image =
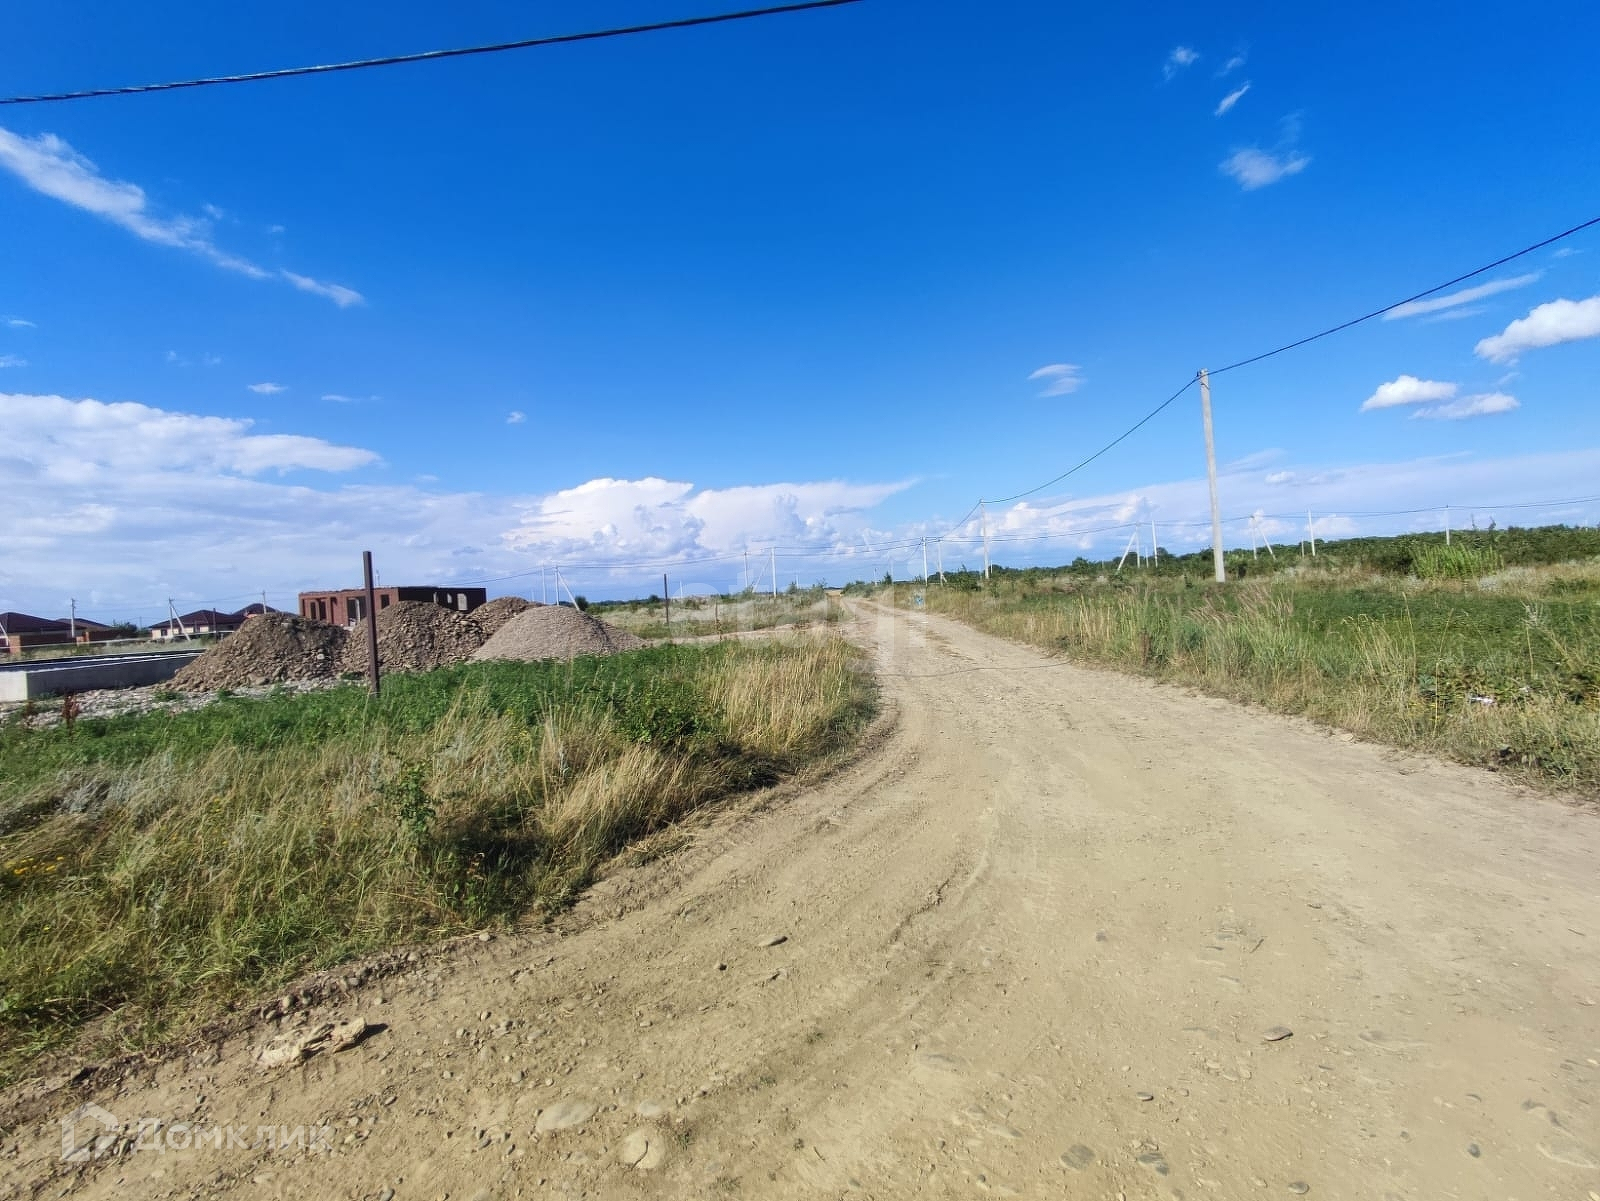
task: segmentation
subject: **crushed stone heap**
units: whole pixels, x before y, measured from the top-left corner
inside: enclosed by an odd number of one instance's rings
[[[545,659],[567,659],[587,655],[608,655],[644,646],[644,641],[630,632],[616,628],[568,606],[532,606],[509,621],[472,656],[478,660],[496,659],[529,661]]]
[[[491,600],[470,612],[469,616],[482,630],[485,640],[494,636],[510,620],[530,608],[535,607],[534,603],[517,596],[505,596]]]
[[[484,632],[470,615],[426,601],[400,601],[381,611],[376,622],[380,666],[383,672],[421,672],[467,659],[485,642]],[[365,673],[368,667],[367,634],[364,620],[349,632],[340,671]]]
[[[206,691],[299,680],[332,678],[340,673],[348,633],[344,628],[286,613],[265,613],[248,618],[237,632],[206,651],[173,676],[173,687],[189,691]]]

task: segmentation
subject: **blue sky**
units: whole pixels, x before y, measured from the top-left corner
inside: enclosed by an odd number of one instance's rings
[[[490,57],[158,95],[0,108],[0,489],[0,608],[155,618],[169,595],[197,606],[348,582],[368,546],[391,581],[509,579],[491,591],[537,588],[539,566],[561,564],[590,596],[656,591],[660,560],[689,587],[738,585],[744,549],[786,548],[779,575],[833,581],[910,569],[894,542],[945,533],[981,497],[1007,496],[1049,478],[1119,433],[1193,375],[1386,304],[1600,213],[1598,10],[1575,2],[1509,14],[1502,6],[1355,4],[1291,15],[1278,6],[865,3],[835,10]],[[1600,373],[1600,227],[1472,281],[1497,288],[1437,309],[1371,324],[1217,380],[1214,394],[1229,543],[1249,544],[1248,514],[1279,539],[1299,532],[1282,514],[1315,510],[1320,535],[1438,525],[1443,515],[1355,516],[1452,504],[1463,522],[1498,505],[1600,494],[1594,381]],[[715,11],[683,2],[167,5],[158,19],[121,3],[18,0],[3,15],[7,95],[174,78],[533,36]],[[991,513],[998,562],[1050,562],[1120,551],[1128,531],[1085,532],[1153,516],[1174,551],[1206,541],[1201,426],[1194,392],[1062,486]],[[1495,512],[1500,521],[1600,519],[1593,504]],[[977,562],[974,522],[946,542],[945,562]]]

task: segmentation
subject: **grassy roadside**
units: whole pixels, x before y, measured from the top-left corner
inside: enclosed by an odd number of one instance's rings
[[[1545,787],[1600,796],[1600,564],[1508,568],[1476,579],[1441,574],[1429,581],[1364,572],[1284,572],[1220,586],[1198,578],[1032,573],[927,588],[926,606],[979,628],[1090,662],[1201,688],[1215,694],[1307,716],[1373,740],[1438,753],[1466,763],[1508,771]],[[901,585],[896,599],[907,604],[911,590]]]
[[[697,596],[671,600],[670,628],[666,621],[667,612],[659,599],[591,605],[591,612],[606,621],[648,639],[702,637],[775,628],[835,625],[846,617],[844,606],[819,587],[781,593],[776,597],[751,593],[729,597]]]
[[[706,803],[795,773],[849,744],[873,708],[870,679],[841,639],[658,648],[569,664],[476,663],[388,680],[378,703],[356,687],[255,700],[227,699],[197,711],[78,722],[75,730],[0,727],[0,995],[0,1080],[17,1078],[41,1051],[73,1042],[86,1051],[147,1044],[289,977],[404,941],[441,936],[567,903],[610,855]]]

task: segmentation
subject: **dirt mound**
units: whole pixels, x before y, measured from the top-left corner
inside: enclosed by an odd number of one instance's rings
[[[587,655],[608,655],[646,645],[636,635],[609,625],[572,608],[561,606],[535,606],[528,609],[508,622],[472,656],[476,659],[503,659],[516,660],[567,659]]]
[[[411,672],[426,671],[469,658],[486,641],[483,632],[469,615],[426,601],[399,601],[378,614],[377,627],[380,666],[384,672]],[[366,626],[362,621],[350,633],[341,668],[345,672],[366,672],[368,665]]]
[[[516,596],[505,596],[489,601],[471,612],[469,616],[482,630],[485,640],[494,636],[511,619],[534,606],[533,603]]]
[[[172,682],[175,689],[205,691],[295,680],[323,679],[339,675],[348,632],[340,627],[286,613],[266,613],[248,618],[238,631],[210,649],[178,672]]]

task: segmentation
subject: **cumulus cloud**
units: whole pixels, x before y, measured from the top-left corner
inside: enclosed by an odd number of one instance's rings
[[[104,178],[97,166],[60,137],[47,133],[29,139],[0,126],[0,167],[10,171],[35,191],[99,217],[145,241],[193,253],[221,268],[257,280],[280,278],[305,291],[322,295],[342,306],[361,302],[360,293],[283,270],[273,271],[219,248],[212,236],[212,218],[157,214],[144,190],[136,184]]]
[[[1231,110],[1250,89],[1252,85],[1247,81],[1241,86],[1223,97],[1217,106],[1214,115],[1219,117]]]
[[[17,608],[50,603],[63,587],[80,598],[80,611],[158,618],[169,595],[208,605],[270,587],[274,604],[291,604],[295,590],[346,584],[355,574],[352,547],[371,546],[386,577],[466,583],[559,564],[576,590],[597,594],[649,583],[631,564],[686,561],[720,588],[737,587],[746,546],[761,554],[771,545],[848,558],[862,554],[863,533],[878,541],[871,510],[910,484],[833,481],[761,484],[705,489],[685,481],[597,479],[555,492],[495,494],[447,489],[428,476],[406,485],[349,473],[380,462],[372,451],[288,432],[264,432],[248,421],[178,412],[145,405],[0,393],[0,489],[8,498],[7,522],[0,523],[0,588]],[[882,574],[875,569],[840,568],[843,577]]]
[[[28,366],[27,360],[12,354],[0,355],[0,369],[7,368],[17,368]]]
[[[524,412],[516,410],[512,410],[506,417],[506,423],[514,425],[526,423],[527,418]]]
[[[1199,53],[1189,47],[1180,45],[1174,48],[1167,57],[1163,66],[1164,77],[1169,80],[1199,59]]]
[[[1475,353],[1480,357],[1499,363],[1514,362],[1524,351],[1600,336],[1600,294],[1582,301],[1560,299],[1537,306],[1525,317],[1514,321],[1500,334],[1485,338],[1476,344]]]
[[[286,386],[271,381],[247,385],[248,390],[254,393],[262,395],[273,395],[281,393],[287,390]]]
[[[1079,389],[1085,381],[1078,365],[1061,363],[1043,366],[1034,371],[1027,377],[1029,381],[1042,383],[1042,390],[1037,394],[1041,397],[1053,397],[1071,394]]]
[[[1508,412],[1520,407],[1519,400],[1501,391],[1483,394],[1470,395],[1449,403],[1419,409],[1412,414],[1413,419],[1456,420]]]
[[[1380,385],[1373,394],[1366,399],[1360,407],[1363,412],[1395,407],[1447,400],[1455,396],[1459,386],[1449,382],[1425,380],[1403,373],[1397,379]]]
[[[1446,295],[1408,302],[1395,307],[1384,314],[1383,320],[1396,320],[1420,315],[1437,313],[1481,300],[1497,294],[1527,286],[1541,278],[1541,271],[1489,282]]]

